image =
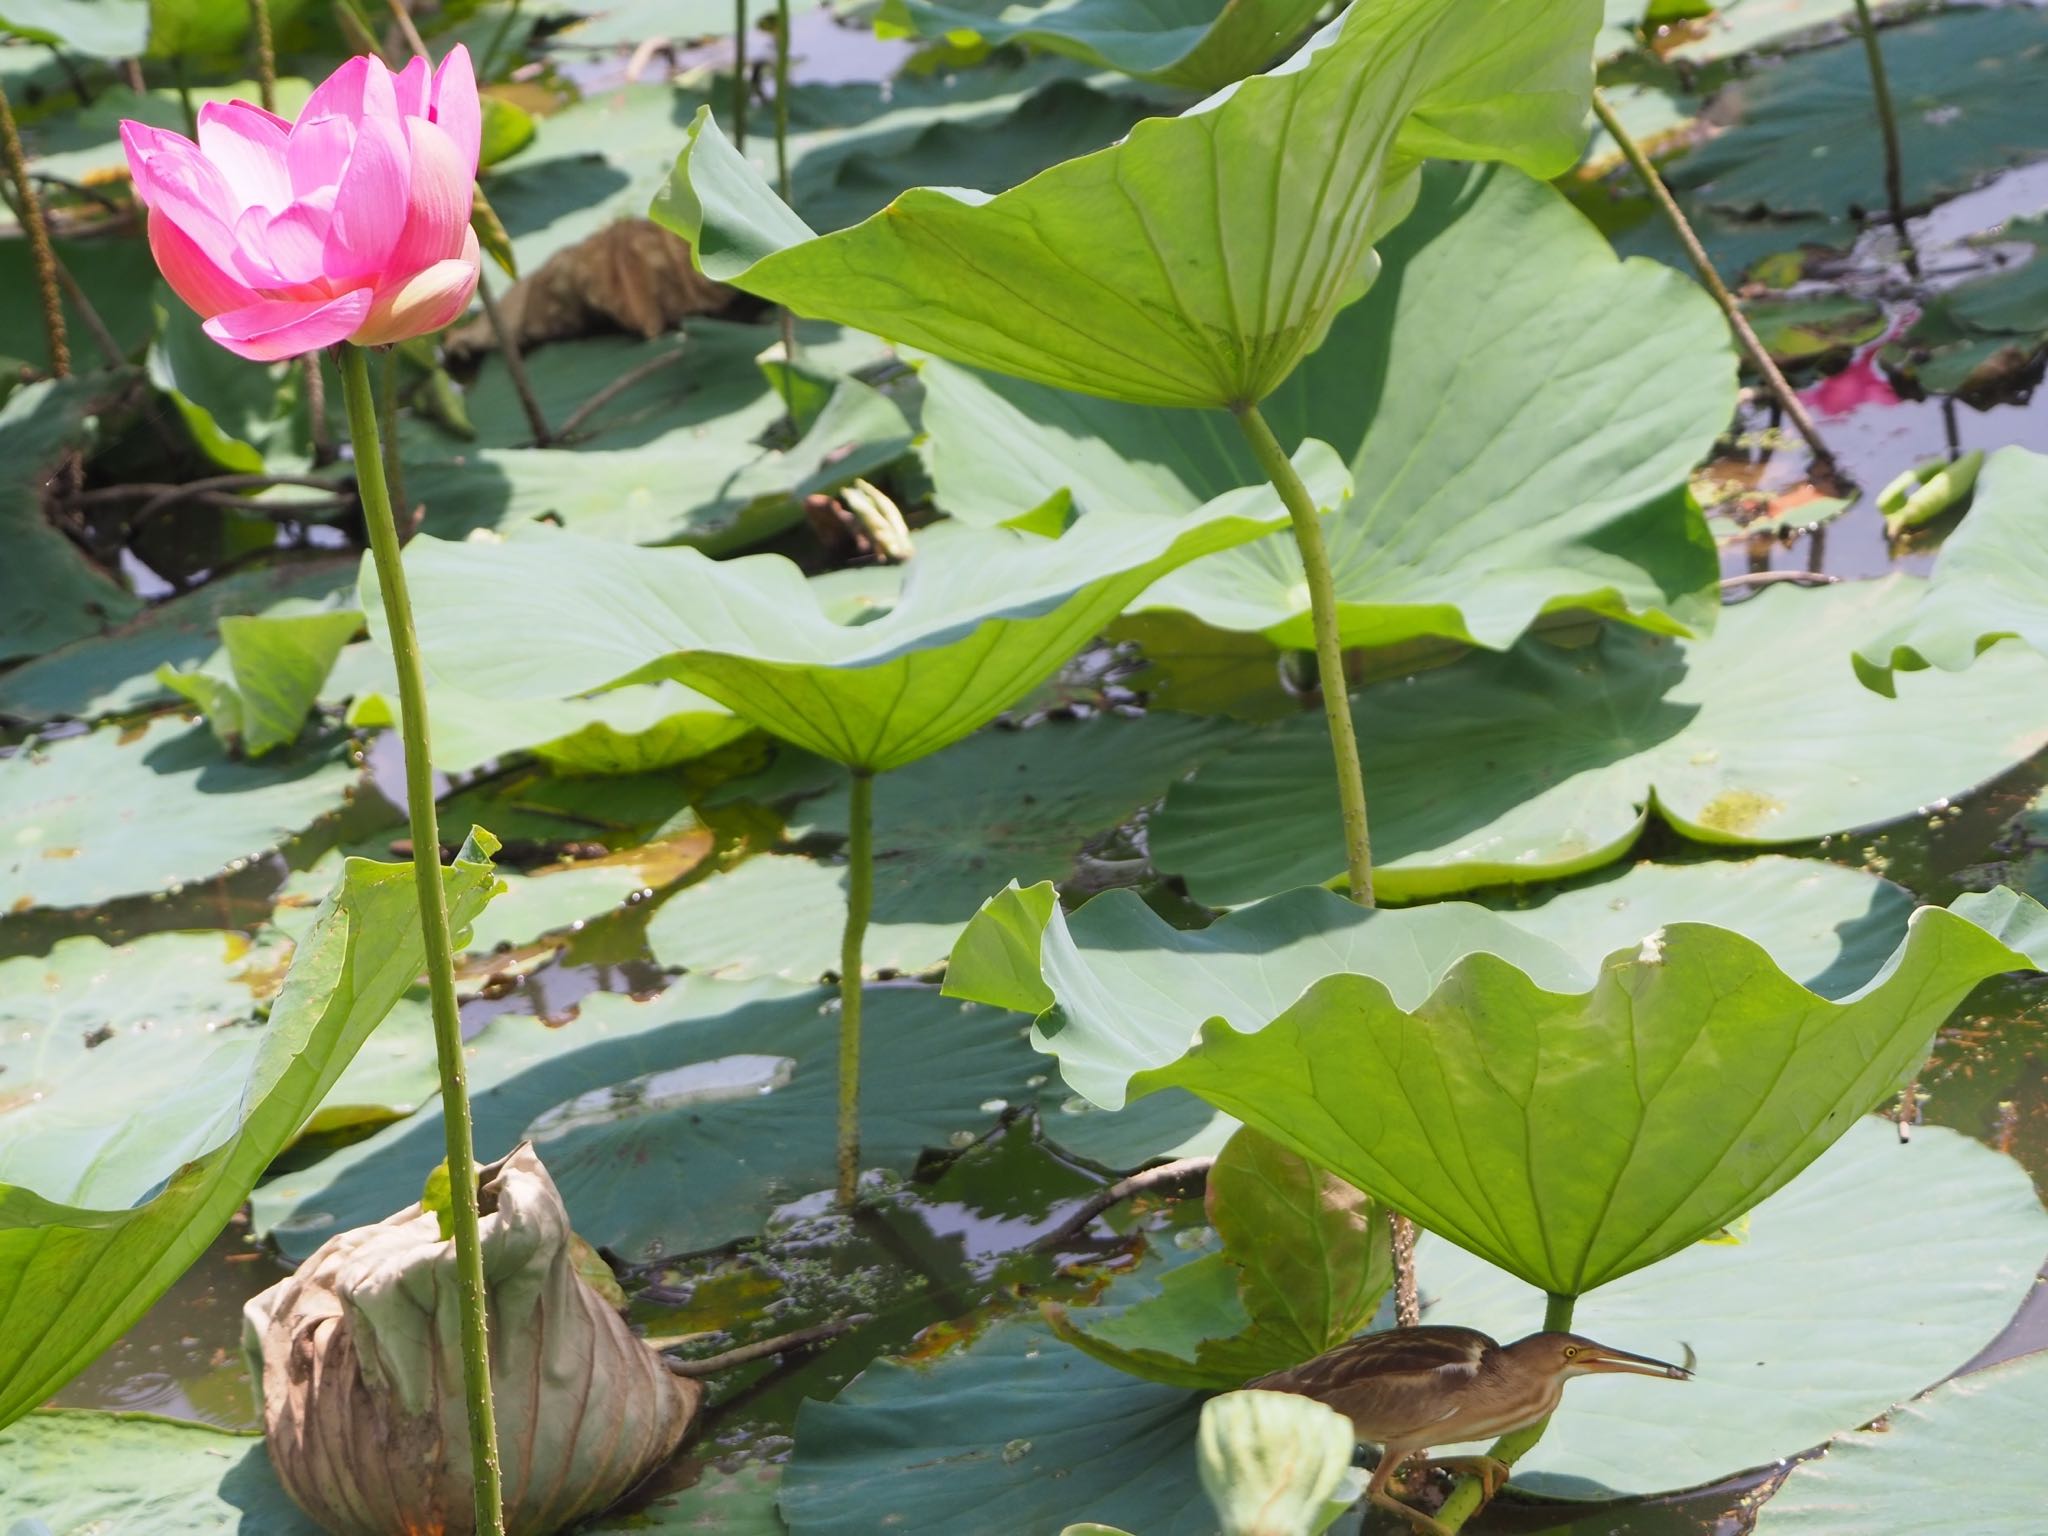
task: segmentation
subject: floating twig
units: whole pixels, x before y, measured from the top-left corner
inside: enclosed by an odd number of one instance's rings
[[[673,1375],[692,1378],[708,1377],[758,1360],[804,1348],[839,1337],[868,1318],[857,1315],[834,1319],[822,1324],[761,1340],[701,1359],[680,1360],[664,1355],[664,1363]]]
[[[1053,1247],[1073,1237],[1110,1208],[1138,1194],[1206,1179],[1216,1160],[1211,1155],[1178,1159],[1139,1171],[1098,1189],[1059,1225],[1036,1240],[1032,1246],[1039,1248]]]

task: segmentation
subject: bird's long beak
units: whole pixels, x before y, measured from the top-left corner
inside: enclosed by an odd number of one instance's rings
[[[1635,1374],[1679,1380],[1692,1379],[1693,1352],[1687,1348],[1687,1363],[1682,1366],[1604,1346],[1595,1346],[1588,1357],[1583,1353],[1579,1363],[1589,1373],[1616,1373]]]

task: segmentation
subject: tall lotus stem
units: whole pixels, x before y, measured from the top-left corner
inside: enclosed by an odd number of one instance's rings
[[[774,67],[776,156],[779,194],[785,204],[793,204],[788,153],[790,40],[791,13],[789,0],[777,0],[777,11]],[[790,409],[792,428],[796,429],[793,382],[790,378],[796,359],[795,316],[786,305],[781,308],[779,320],[783,351],[785,387],[785,403]]]
[[[856,1200],[860,1166],[859,1113],[863,944],[872,898],[872,772],[854,768],[850,782],[848,857],[848,906],[841,947],[837,1165],[837,1204],[850,1209]]]
[[[1438,1525],[1447,1532],[1458,1532],[1484,1502],[1484,1486],[1477,1477],[1460,1477],[1436,1517]],[[1489,1448],[1488,1454],[1511,1467],[1540,1440],[1548,1424],[1548,1417],[1542,1421],[1502,1436]],[[1553,1293],[1548,1296],[1543,1330],[1550,1332],[1569,1332],[1576,1298]]]
[[[1591,97],[1596,117],[1630,163],[1684,247],[1703,286],[1717,302],[1741,350],[1816,457],[1832,467],[1836,462],[1813,420],[1747,320],[1679,205],[1637,141],[1627,132],[1597,87]]]
[[[1289,512],[1293,536],[1303,562],[1309,593],[1319,680],[1333,753],[1346,843],[1348,894],[1358,905],[1373,907],[1372,861],[1364,777],[1348,696],[1334,578],[1315,502],[1254,402],[1233,410],[1252,451]],[[1396,1282],[1396,1315],[1401,1326],[1415,1326],[1420,1316],[1413,1259],[1416,1230],[1408,1217],[1393,1213],[1390,1234]]]
[[[0,150],[17,191],[17,210],[28,239],[42,307],[52,374],[60,379],[70,373],[70,357],[58,280],[56,259],[38,197],[28,171],[25,154],[6,93],[0,89]]]
[[[276,113],[276,76],[274,42],[267,0],[248,0],[252,18],[256,52],[257,74],[261,104],[267,112]]]
[[[1874,101],[1879,118],[1885,157],[1886,190],[1890,219],[1900,240],[1904,259],[1909,271],[1918,276],[1917,255],[1907,228],[1903,192],[1902,159],[1899,134],[1884,60],[1868,0],[1854,0],[1871,79]]]
[[[747,0],[735,0],[733,123],[733,145],[743,153],[745,146],[749,91],[747,48]]]
[[[356,466],[358,489],[385,611],[389,644],[398,677],[407,798],[441,1088],[461,1318],[461,1348],[475,1505],[475,1529],[479,1536],[503,1536],[503,1497],[490,1381],[486,1300],[479,1229],[477,1177],[445,894],[440,874],[439,841],[423,673],[400,552],[400,542],[385,475],[370,376],[364,349],[345,343],[337,349]]]

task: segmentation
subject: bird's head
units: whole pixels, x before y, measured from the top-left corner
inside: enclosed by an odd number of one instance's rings
[[[1687,1363],[1682,1366],[1606,1346],[1588,1338],[1571,1333],[1547,1332],[1529,1336],[1510,1346],[1510,1352],[1564,1379],[1591,1374],[1635,1374],[1681,1380],[1691,1379],[1692,1352],[1687,1349]]]

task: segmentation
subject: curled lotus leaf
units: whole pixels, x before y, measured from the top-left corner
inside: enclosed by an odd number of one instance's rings
[[[1135,897],[1113,892],[1066,916],[1049,886],[1010,888],[987,903],[954,950],[947,991],[1037,1016],[1034,1039],[1078,1092],[1109,1109],[1163,1087],[1184,1087],[1487,1261],[1550,1293],[1578,1295],[1651,1264],[1724,1227],[1794,1177],[1918,1067],[1939,1025],[1980,980],[2048,961],[2048,910],[2007,888],[1915,912],[1899,945],[1856,990],[1825,997],[1791,978],[1761,944],[1734,931],[1642,911],[1639,940],[1604,957],[1573,954],[1507,915],[1459,902],[1372,912],[1318,889],[1298,890],[1242,910],[1197,933],[1174,930]]]
[[[783,203],[701,110],[652,216],[689,240],[702,271],[808,315],[829,318],[969,364],[1113,399],[1161,405],[1222,406],[1262,400],[1318,345],[1337,310],[1363,292],[1374,272],[1373,242],[1412,205],[1424,156],[1507,161],[1543,178],[1563,172],[1582,150],[1600,0],[1560,0],[1534,9],[1511,0],[1357,0],[1283,65],[1222,91],[1178,117],[1142,119],[1121,143],[1058,165],[994,197],[929,187],[909,190],[862,224],[819,237]]]

